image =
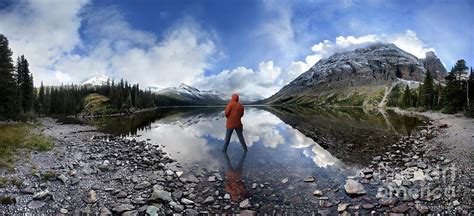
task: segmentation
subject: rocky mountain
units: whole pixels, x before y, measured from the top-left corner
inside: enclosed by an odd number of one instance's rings
[[[185,104],[206,105],[212,105],[227,104],[228,100],[225,94],[215,91],[202,91],[194,87],[182,83],[177,87],[171,87],[158,90],[155,89],[154,92],[159,95],[165,96],[171,98],[175,100],[181,101]]]
[[[326,59],[319,60],[315,65],[284,87],[277,93],[261,102],[267,104],[310,104],[317,105],[326,104],[346,106],[378,106],[388,94],[393,83],[405,80],[422,82],[426,73],[425,62],[431,69],[429,71],[439,71],[439,75],[445,71],[444,67],[434,53],[430,52],[425,60],[421,60],[411,54],[404,51],[393,44],[385,44],[379,43],[370,45],[365,48],[360,48],[355,50],[335,54]]]
[[[443,81],[445,76],[447,75],[447,71],[443,64],[442,64],[440,59],[436,56],[434,52],[430,51],[426,53],[426,57],[425,59],[421,59],[426,70],[432,74],[434,78],[440,81]]]

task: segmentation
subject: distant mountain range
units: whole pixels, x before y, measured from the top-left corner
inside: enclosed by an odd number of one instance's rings
[[[393,44],[386,44],[379,43],[351,51],[334,54],[328,58],[318,61],[315,65],[288,84],[271,97],[259,102],[264,104],[311,105],[320,105],[325,104],[351,106],[363,106],[368,105],[379,106],[389,93],[394,83],[401,83],[422,82],[427,72],[431,73],[435,79],[442,82],[447,72],[440,60],[433,52],[428,52],[425,59],[419,59],[413,55],[404,51]]]
[[[215,105],[226,104],[229,100],[226,95],[226,94],[215,91],[208,91],[200,90],[194,87],[182,83],[177,87],[170,87],[162,89],[158,89],[150,88],[154,92],[159,95],[161,95],[181,101],[189,104],[204,105]]]

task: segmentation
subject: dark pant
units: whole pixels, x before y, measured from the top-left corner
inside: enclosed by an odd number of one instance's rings
[[[227,151],[228,146],[231,138],[231,136],[234,130],[236,131],[237,135],[242,146],[245,151],[247,151],[247,147],[242,133],[243,129],[241,128],[227,128],[226,130],[226,134],[224,146],[223,150],[226,151]]]

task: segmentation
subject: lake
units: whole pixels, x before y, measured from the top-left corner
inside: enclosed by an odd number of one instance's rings
[[[89,122],[104,132],[139,140],[146,140],[162,146],[183,168],[185,177],[191,171],[198,172],[203,171],[216,173],[218,179],[223,178],[222,183],[207,182],[198,186],[198,190],[208,191],[219,190],[221,195],[228,193],[233,201],[240,201],[249,197],[253,202],[270,209],[277,205],[290,207],[312,206],[319,202],[313,195],[314,189],[322,190],[329,199],[343,200],[345,196],[342,186],[347,176],[357,175],[357,170],[369,164],[373,157],[384,154],[391,145],[397,142],[400,136],[409,135],[426,123],[426,119],[400,115],[388,110],[368,110],[352,108],[329,109],[325,108],[279,107],[252,107],[248,106],[242,121],[244,125],[244,136],[249,148],[248,154],[243,151],[234,132],[226,155],[221,151],[225,134],[225,119],[222,107],[166,108],[129,117],[96,119]],[[303,182],[311,175],[316,180],[311,183]]]

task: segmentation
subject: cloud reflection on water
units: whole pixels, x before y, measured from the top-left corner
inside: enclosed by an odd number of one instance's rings
[[[223,112],[217,111],[209,115],[174,115],[163,118],[153,123],[150,130],[142,134],[143,138],[149,138],[158,144],[165,145],[168,151],[175,155],[179,155],[179,162],[191,164],[198,162],[211,165],[217,163],[211,153],[215,149],[221,149],[225,135],[225,120]],[[329,166],[342,167],[343,163],[311,139],[307,137],[297,130],[286,124],[276,116],[267,111],[261,110],[254,108],[247,108],[245,115],[242,120],[244,125],[244,136],[251,152],[253,145],[261,144],[270,151],[279,147],[279,145],[285,144],[297,149],[302,149],[304,156],[311,159],[318,167],[326,168]],[[237,141],[237,137],[234,133],[232,137],[232,141]],[[277,157],[286,157],[286,155],[274,155]]]

